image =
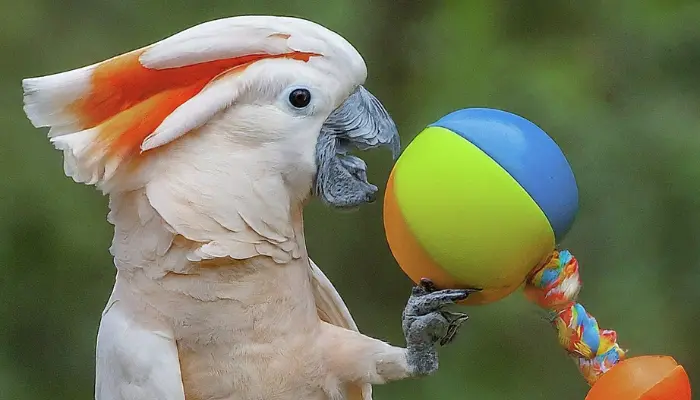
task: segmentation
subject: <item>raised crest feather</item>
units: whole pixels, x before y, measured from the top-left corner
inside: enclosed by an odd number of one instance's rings
[[[50,127],[49,136],[56,148],[64,151],[66,173],[79,183],[96,184],[109,180],[124,161],[138,156],[143,152],[166,144],[202,125],[215,114],[232,103],[236,97],[235,77],[248,66],[263,59],[284,58],[307,62],[311,57],[322,56],[320,52],[297,50],[288,45],[295,30],[304,32],[304,22],[269,27],[254,17],[235,17],[205,23],[186,30],[153,44],[83,68],[47,76],[23,80],[25,112],[35,127]]]

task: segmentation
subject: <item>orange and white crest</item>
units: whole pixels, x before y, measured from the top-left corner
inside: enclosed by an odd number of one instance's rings
[[[234,103],[239,89],[238,78],[250,65],[266,60],[283,59],[307,62],[315,58],[324,59],[334,66],[344,66],[338,75],[352,75],[355,80],[363,81],[366,74],[364,62],[359,54],[347,41],[333,32],[312,22],[295,18],[260,16],[243,16],[222,19],[200,24],[156,43],[83,68],[47,76],[23,80],[25,112],[35,127],[50,127],[49,136],[56,147],[64,151],[66,174],[83,183],[99,184],[110,179],[125,160],[137,157],[145,151],[162,146],[203,125],[218,112]]]

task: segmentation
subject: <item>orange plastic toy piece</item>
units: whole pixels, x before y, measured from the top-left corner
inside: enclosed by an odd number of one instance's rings
[[[691,390],[688,376],[684,368],[671,357],[667,356],[638,356],[621,361],[599,378],[586,396],[585,400],[691,400]]]

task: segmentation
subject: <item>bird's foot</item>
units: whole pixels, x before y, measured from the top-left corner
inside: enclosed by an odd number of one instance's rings
[[[407,344],[407,360],[412,373],[416,375],[430,375],[438,369],[438,361],[436,344],[445,345],[452,341],[460,327],[468,318],[467,314],[453,312],[445,310],[446,306],[465,299],[472,293],[479,291],[479,289],[453,289],[437,290],[432,281],[424,278],[419,285],[414,287],[403,314],[403,329]]]

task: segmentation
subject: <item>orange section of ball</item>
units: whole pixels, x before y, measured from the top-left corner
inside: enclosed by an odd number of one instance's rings
[[[601,376],[588,393],[585,400],[691,400],[691,390],[688,376],[684,368],[671,357],[667,356],[639,356],[622,361],[610,370]]]
[[[466,288],[448,274],[431,258],[417,241],[406,224],[398,205],[394,193],[394,176],[393,170],[388,179],[384,204],[384,222],[387,240],[394,257],[405,273],[417,284],[421,278],[430,278],[439,289],[447,289]],[[465,300],[459,303],[473,305],[490,303],[501,299],[511,293],[516,288],[510,287],[491,289],[472,294]]]

